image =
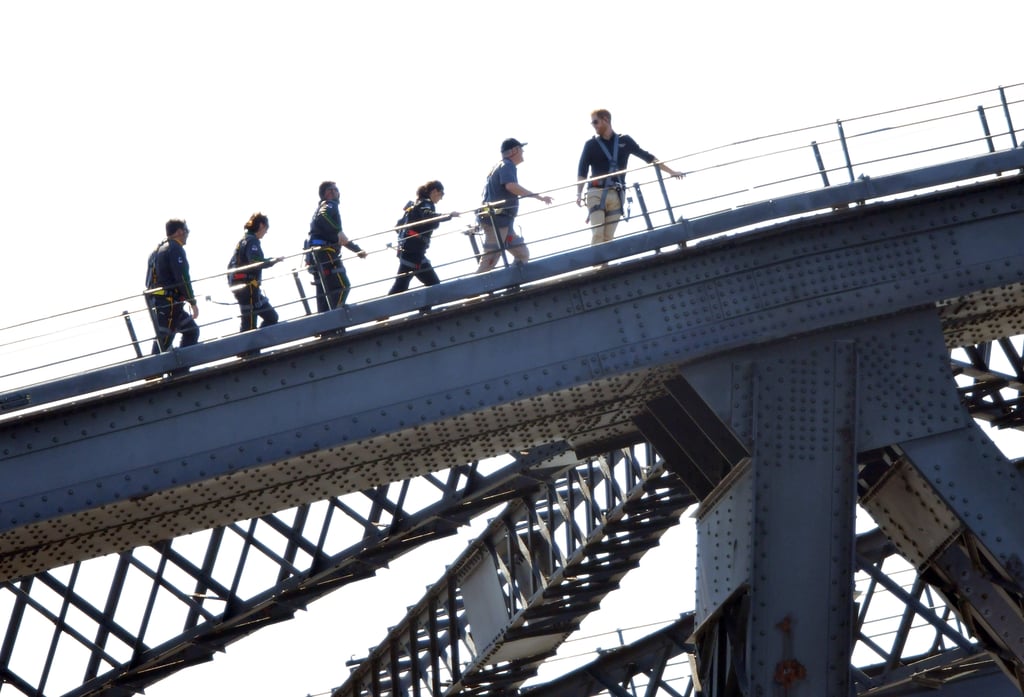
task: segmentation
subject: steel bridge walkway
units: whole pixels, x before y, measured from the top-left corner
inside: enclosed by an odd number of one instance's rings
[[[145,565],[126,552],[146,546],[167,552],[156,564],[180,563],[166,541],[192,531],[236,529],[249,549],[260,544],[235,521],[277,526],[290,544],[277,557],[280,584],[302,576],[319,582],[295,588],[294,608],[340,581],[372,574],[373,557],[332,554],[283,529],[272,513],[377,488],[370,520],[402,511],[387,495],[388,485],[448,469],[443,518],[452,514],[452,496],[476,511],[489,496],[534,499],[522,477],[548,482],[576,464],[647,440],[658,456],[631,471],[664,476],[679,493],[666,518],[698,500],[698,595],[691,639],[705,695],[750,694],[771,685],[845,697],[856,681],[850,663],[856,621],[850,581],[855,568],[854,504],[861,502],[898,550],[957,612],[973,638],[1019,691],[1024,673],[1023,534],[1014,521],[1020,475],[972,422],[950,368],[948,349],[972,346],[969,375],[994,375],[980,346],[1019,334],[1024,273],[1024,181],[1012,172],[1024,167],[1024,150],[1015,150],[779,200],[510,269],[283,325],[4,395],[4,404],[54,404],[0,423],[0,462],[7,485],[0,506],[0,576],[13,590],[44,582],[64,586],[69,610],[80,562],[117,551],[122,575]],[[128,694],[207,652],[209,645],[166,662],[155,659],[141,632],[111,621],[98,632],[82,693]],[[508,557],[498,597],[526,599],[551,587],[558,564],[518,568]],[[548,612],[512,605],[503,624],[477,619],[500,634],[564,636],[574,622],[542,628]],[[681,244],[750,223],[825,208],[834,212],[692,247]],[[464,463],[517,452],[522,473],[483,482]],[[343,337],[293,346],[245,362],[213,363],[247,349],[285,344],[339,326],[350,327]],[[910,199],[842,209],[845,204],[990,174],[1004,176]],[[508,669],[499,643],[477,641],[478,659],[492,671]],[[639,479],[608,500],[602,525],[617,507],[648,491]],[[569,525],[575,506],[553,505],[560,516],[525,515],[532,525]],[[207,564],[193,568],[199,595],[216,583],[209,574],[219,548],[211,542]],[[180,364],[208,366],[181,380],[141,382]],[[217,617],[196,603],[187,627],[233,618],[234,607]],[[439,310],[377,327],[371,321],[430,304]],[[533,533],[520,537],[521,549],[539,554],[556,550]],[[19,681],[9,670],[4,678],[27,694],[47,694],[45,685]],[[287,617],[287,605],[262,605],[263,623]],[[431,520],[428,515],[390,522],[402,534]],[[105,649],[115,636],[133,656],[125,663]],[[72,577],[56,581],[47,571],[69,563]],[[153,671],[120,678],[144,657]],[[0,654],[6,667],[16,638],[9,633]],[[411,667],[396,661],[386,669],[392,677]],[[233,584],[216,582],[224,597],[235,598]],[[517,689],[515,678],[494,690]]]

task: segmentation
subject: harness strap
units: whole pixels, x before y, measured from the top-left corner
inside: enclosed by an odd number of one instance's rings
[[[595,136],[599,146],[608,159],[609,165],[609,173],[617,170],[617,155],[619,147],[619,136],[616,132],[613,139],[612,151],[610,152],[600,136]],[[604,209],[606,201],[608,189],[608,177],[606,177],[604,186],[602,188],[602,193],[599,206],[599,209]],[[621,184],[616,177],[616,186],[620,186]],[[621,208],[617,212],[621,214]]]

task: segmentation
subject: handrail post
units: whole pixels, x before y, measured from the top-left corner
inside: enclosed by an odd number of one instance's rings
[[[160,334],[160,325],[155,304],[155,300],[151,294],[143,294],[148,309],[148,313],[154,330],[153,349],[151,353],[154,355],[164,353],[164,349],[161,347]]]
[[[1012,147],[1015,148],[1019,146],[1013,126],[1008,104],[1006,97],[1004,88],[1000,85],[999,91],[1005,117],[1007,124],[1009,134],[1011,138]]]
[[[978,105],[977,110],[990,154],[995,152],[995,148],[983,105]]]
[[[310,306],[299,276],[300,271],[296,270],[292,272],[301,302],[307,316],[312,314]]]
[[[848,172],[850,182],[854,182],[855,179],[844,130],[841,120],[836,121],[838,128],[839,136]]]
[[[648,231],[652,231],[653,227],[652,222],[648,211],[644,197],[641,189],[639,183],[635,183],[633,185]]]
[[[133,346],[138,358],[142,357],[143,353],[134,328],[129,312],[125,309],[122,314],[124,320]]]
[[[479,264],[481,256],[481,251],[475,234],[481,230],[479,225],[474,226],[470,225],[463,232],[469,239],[475,261]]]
[[[823,161],[817,141],[812,141],[811,145],[817,164],[819,172],[823,181],[823,185],[827,188],[830,184],[827,171],[824,166]]]
[[[671,224],[675,224],[676,222],[667,191],[662,173],[660,167],[654,165],[655,172],[658,180]]]

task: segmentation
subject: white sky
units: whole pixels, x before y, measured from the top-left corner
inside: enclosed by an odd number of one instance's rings
[[[512,136],[529,142],[519,181],[535,191],[571,185],[594,107],[612,110],[614,126],[663,159],[746,138],[1017,83],[1024,79],[1020,66],[1020,3],[1001,0],[971,6],[945,0],[822,2],[537,2],[281,2],[253,1],[97,2],[5,0],[0,6],[0,225],[0,294],[7,300],[1,326],[139,292],[147,252],[162,238],[165,219],[184,216],[192,232],[187,249],[195,278],[221,271],[249,213],[261,209],[272,221],[264,248],[270,256],[296,252],[306,234],[320,180],[338,180],[345,231],[357,240],[391,226],[419,183],[439,177],[448,191],[442,210],[473,208],[502,139]],[[343,682],[349,655],[362,655],[441,572],[422,560],[423,579],[392,573],[336,594],[296,620],[243,641],[209,665],[188,670],[147,690],[149,696],[230,693],[285,697],[322,692]],[[665,545],[660,570],[619,591],[621,612],[602,612],[610,628],[672,617],[693,606],[691,548]],[[354,283],[393,274],[394,259],[375,238],[370,261],[347,261]],[[639,608],[628,590],[632,585],[665,604]],[[465,254],[441,247],[431,258]],[[458,550],[432,554],[439,565]],[[683,193],[689,182],[671,182],[672,191]],[[352,608],[378,608],[369,619]]]

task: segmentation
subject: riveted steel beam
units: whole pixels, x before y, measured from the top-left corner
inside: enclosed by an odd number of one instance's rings
[[[128,696],[177,671],[208,660],[234,642],[266,626],[288,619],[313,601],[349,583],[373,577],[377,570],[411,549],[452,534],[483,512],[538,489],[578,462],[565,442],[536,448],[527,454],[516,454],[509,463],[487,475],[473,463],[411,482],[400,482],[273,516],[237,523],[212,531],[119,554],[113,567],[104,558],[75,563],[71,576],[49,572],[0,585],[0,606],[12,607],[0,654],[0,673],[27,687],[23,694],[46,694]],[[44,648],[38,645],[38,634],[21,630],[26,624],[53,623],[53,640]],[[238,588],[236,579],[243,575],[252,582],[266,584],[261,592]],[[141,616],[135,611],[140,587],[150,600]],[[24,657],[47,655],[45,671]],[[91,588],[108,588],[104,602],[98,603]],[[63,599],[63,606],[54,606],[53,598]]]
[[[632,420],[647,403],[665,394],[664,382],[682,365],[746,347],[766,346],[919,308],[938,308],[949,342],[1018,326],[1024,263],[1024,239],[1014,233],[1024,221],[1021,178],[1006,178],[905,201],[871,205],[780,225],[774,229],[666,253],[459,306],[393,326],[371,327],[331,341],[306,344],[247,363],[224,364],[180,380],[139,385],[124,393],[26,415],[0,424],[0,472],[8,483],[0,504],[0,578],[7,578],[338,495],[540,443],[564,440],[581,449],[637,431]]]

